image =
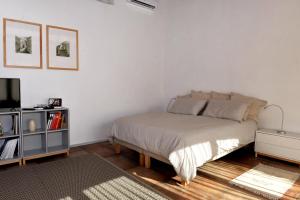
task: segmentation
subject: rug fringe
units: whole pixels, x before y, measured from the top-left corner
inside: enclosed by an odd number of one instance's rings
[[[282,197],[276,197],[273,195],[267,194],[263,192],[255,190],[251,188],[241,185],[235,183],[230,181],[229,183],[237,187],[242,188],[246,190],[254,193],[269,199],[272,200],[278,200]]]

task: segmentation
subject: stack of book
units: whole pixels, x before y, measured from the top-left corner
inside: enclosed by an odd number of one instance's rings
[[[1,145],[0,143],[1,147],[1,154],[0,158],[1,160],[8,159],[12,159],[14,156],[15,151],[17,146],[18,140],[19,139],[9,139],[11,140],[6,139],[8,140],[1,140]]]
[[[48,117],[47,129],[50,130],[54,130],[63,128],[63,124],[65,119],[64,114],[61,112],[57,112],[55,113],[50,113]]]
[[[12,130],[13,128],[13,132],[16,136],[18,134],[19,130],[18,131],[19,127],[18,116],[16,115],[14,115],[13,118],[12,122],[13,120],[13,126]]]

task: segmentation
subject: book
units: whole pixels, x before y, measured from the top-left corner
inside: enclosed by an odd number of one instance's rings
[[[50,128],[52,131],[55,127],[55,124],[54,126],[56,119],[56,114],[53,114],[52,120],[50,126],[49,130]]]
[[[52,113],[50,114],[49,115],[47,127],[47,129],[50,129],[52,121],[53,121],[53,118],[54,114]]]
[[[10,139],[12,140],[8,140],[5,145],[1,154],[0,158],[1,160],[6,159],[12,159],[14,156],[14,152],[15,152],[18,141],[18,139]]]
[[[59,129],[61,127],[59,126],[61,122],[62,114],[60,111],[58,114],[58,117],[57,121],[55,125],[55,129]]]
[[[49,114],[47,124],[47,130],[49,128],[50,124],[50,118],[51,114],[50,116]]]
[[[19,128],[18,117],[19,116],[15,115],[13,117],[13,133],[16,135],[18,135],[19,131]]]
[[[61,112],[56,112],[53,117],[53,119],[51,123],[50,128],[52,130],[54,130],[58,128],[58,124],[61,117]]]
[[[63,113],[64,112],[58,111],[60,112],[57,112],[49,114],[47,126],[48,131],[49,130],[53,130],[62,129],[64,125],[65,121],[65,117]]]
[[[58,129],[62,126],[60,126],[62,118],[61,113],[56,124],[55,129]]]
[[[8,140],[3,139],[1,140],[0,141],[0,152],[2,152],[7,141]]]
[[[65,117],[66,116],[62,115],[60,123],[60,127],[61,129],[65,127],[63,127],[64,123]]]

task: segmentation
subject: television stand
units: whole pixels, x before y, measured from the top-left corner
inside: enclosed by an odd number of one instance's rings
[[[3,131],[3,135],[0,136],[1,147],[0,149],[4,149],[7,141],[17,139],[17,144],[13,154],[12,157],[4,158],[5,159],[0,159],[0,165],[3,165],[15,163],[19,163],[19,165],[22,165],[22,154],[21,147],[22,141],[20,131],[20,123],[21,115],[19,111],[11,111],[8,109],[1,109],[0,112],[0,120],[2,127]],[[2,152],[0,152],[0,157],[2,154]]]
[[[27,110],[22,110],[16,109],[14,112],[9,109],[0,109],[0,121],[4,130],[4,134],[0,138],[0,143],[5,145],[8,140],[17,139],[18,141],[17,146],[12,157],[6,159],[0,160],[0,165],[15,163],[19,163],[19,165],[26,164],[26,161],[38,158],[61,154],[69,155],[70,144],[69,140],[69,110],[66,108],[59,108],[59,109]],[[33,122],[35,129],[30,128]],[[53,120],[56,115],[57,121]],[[1,157],[2,152],[0,152]]]
[[[60,154],[64,154],[69,155],[69,110],[66,108],[62,108],[58,109],[45,109],[23,110],[21,111],[22,115],[22,121],[21,126],[23,142],[23,150],[22,148],[23,156],[23,165],[25,165],[28,160],[50,156]],[[30,121],[34,121],[36,128],[34,131],[30,130]]]

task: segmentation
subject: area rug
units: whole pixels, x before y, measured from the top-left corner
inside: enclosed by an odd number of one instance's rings
[[[257,166],[239,176],[231,181],[229,182],[232,184],[250,191],[269,199],[280,199],[289,189],[293,187],[293,185],[299,178],[300,174],[265,165],[259,163]]]
[[[3,171],[0,172],[0,187],[1,185],[0,199],[7,199],[12,200],[16,199],[33,200],[37,199],[58,200],[76,200],[80,199],[93,200],[104,199],[111,200],[118,199],[127,200],[131,199],[152,200],[163,200],[168,199],[167,197],[137,179],[131,175],[100,157],[96,155],[86,155],[82,156],[44,163],[41,164]]]

